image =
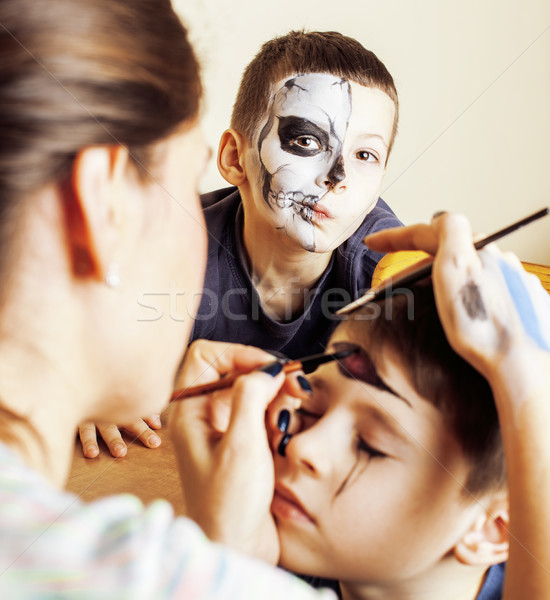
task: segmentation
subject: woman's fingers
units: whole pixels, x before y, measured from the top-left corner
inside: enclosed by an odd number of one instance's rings
[[[300,419],[296,414],[296,410],[301,406],[302,402],[308,399],[313,391],[306,377],[302,374],[287,376],[279,394],[276,397],[269,405],[266,415],[266,425],[271,445],[277,444],[282,434],[291,434],[296,433],[300,425]]]
[[[364,240],[365,244],[373,250],[383,252],[392,252],[402,250],[421,250],[427,252],[432,255],[436,253],[438,246],[438,236],[431,225],[423,224],[411,225],[413,226],[386,229],[367,236]]]
[[[198,522],[210,537],[248,553],[258,555],[274,563],[278,556],[278,544],[276,531],[270,512],[274,483],[272,456],[267,439],[265,417],[266,409],[284,383],[282,364],[271,361],[266,371],[257,371],[237,378],[232,388],[211,395],[188,399],[176,404],[171,411],[170,424],[175,444],[188,514]],[[215,417],[226,421],[223,426],[213,427],[211,403],[219,405],[215,412],[221,411],[220,406],[224,406],[224,417]]]
[[[238,378],[233,388],[231,416],[227,432],[226,443],[245,449],[256,443],[263,444],[267,443],[265,428],[265,414],[268,406],[278,393],[284,382],[284,375],[281,370],[282,364],[277,362],[278,368],[272,375],[259,371]]]

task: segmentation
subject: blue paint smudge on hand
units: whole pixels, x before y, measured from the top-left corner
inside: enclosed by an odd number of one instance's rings
[[[529,289],[526,284],[527,274],[520,273],[517,269],[504,260],[499,260],[499,266],[504,278],[510,294],[513,300],[527,335],[542,349],[550,352],[550,297],[541,285],[540,290],[543,295],[536,298],[537,305],[542,304],[542,313],[536,309],[541,308],[533,303],[533,296],[532,291],[539,291]]]

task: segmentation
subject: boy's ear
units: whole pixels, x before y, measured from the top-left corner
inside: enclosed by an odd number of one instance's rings
[[[243,136],[233,129],[228,129],[223,133],[219,144],[217,162],[218,168],[220,173],[228,183],[238,187],[244,184],[247,180],[246,170],[244,164],[244,153],[246,144]]]
[[[74,161],[73,165],[71,185],[64,188],[64,203],[69,245],[73,262],[73,271],[78,276],[89,276],[102,280],[110,264],[115,259],[114,252],[115,230],[119,222],[124,174],[128,161],[128,151],[120,146],[88,147],[79,152]]]
[[[489,505],[479,517],[463,535],[454,548],[454,554],[456,559],[463,564],[475,566],[488,566],[506,561],[508,557],[509,543],[509,511],[507,494],[502,491],[489,497]]]

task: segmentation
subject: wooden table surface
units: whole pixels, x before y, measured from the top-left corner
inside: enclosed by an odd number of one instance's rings
[[[72,467],[66,488],[86,501],[90,501],[109,495],[121,493],[130,493],[139,497],[146,504],[157,498],[163,498],[171,503],[176,514],[184,514],[184,505],[173,448],[165,423],[165,418],[163,414],[163,428],[157,431],[162,440],[161,446],[154,449],[147,448],[138,441],[133,441],[128,435],[122,434],[129,448],[125,458],[113,458],[104,443],[100,441],[100,454],[97,458],[89,459],[83,457],[80,441],[76,442]]]

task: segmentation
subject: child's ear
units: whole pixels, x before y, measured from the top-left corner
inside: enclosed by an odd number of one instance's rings
[[[465,532],[454,548],[454,554],[457,560],[464,564],[475,566],[488,566],[506,561],[508,557],[509,543],[509,511],[507,493],[499,492],[484,499],[482,503],[488,503],[483,513],[473,522],[471,527]]]
[[[72,173],[71,185],[64,188],[64,203],[69,245],[72,257],[74,273],[78,276],[91,276],[99,280],[103,279],[109,266],[115,259],[115,231],[118,227],[123,193],[124,173],[128,163],[128,153],[124,148],[117,146],[91,147],[79,152],[74,161]]]
[[[242,185],[247,181],[246,170],[244,166],[244,152],[246,144],[243,136],[233,129],[228,129],[223,133],[219,144],[217,162],[218,168],[220,173],[228,183],[238,187]]]

